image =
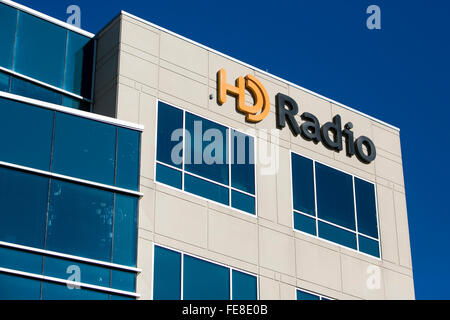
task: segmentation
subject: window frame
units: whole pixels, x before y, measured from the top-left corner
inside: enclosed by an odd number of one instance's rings
[[[333,166],[304,155],[290,149],[289,156],[290,181],[291,201],[292,229],[296,232],[326,242],[362,255],[379,261],[383,260],[381,241],[380,224],[378,205],[377,185],[372,181],[366,179],[359,176],[337,168]],[[318,217],[317,206],[317,193],[316,170],[316,163],[323,165],[348,175],[352,177],[354,210],[355,220],[355,230],[353,230],[346,228],[325,220]],[[293,199],[294,195],[293,184],[293,167],[292,160],[293,154],[310,160],[313,162],[313,176],[315,211],[315,217],[294,209],[294,203]],[[356,201],[355,177],[356,178],[374,185],[374,192],[377,224],[378,236],[378,240],[372,237],[358,232],[358,221]],[[354,249],[346,246],[323,238],[319,236],[319,222],[321,222],[348,232],[355,233],[357,249]],[[310,234],[295,228],[295,213],[315,220],[316,235]],[[378,257],[359,251],[359,236],[361,236],[378,242],[378,245],[380,257]]]
[[[316,293],[305,289],[295,288],[296,301],[303,301],[297,299],[299,290],[301,292],[302,292],[316,296],[319,298],[319,301],[329,300],[333,301],[337,299],[331,298],[331,297]]]
[[[154,274],[155,266],[155,247],[159,247],[168,250],[181,254],[180,273],[181,271],[180,301],[184,301],[183,292],[183,284],[184,276],[183,272],[184,268],[184,257],[185,255],[219,266],[229,269],[230,281],[230,286],[229,291],[230,301],[240,301],[238,300],[233,300],[233,279],[232,275],[233,271],[236,271],[248,275],[252,276],[256,278],[256,301],[260,301],[260,279],[259,275],[237,268],[203,257],[193,254],[185,252],[175,248],[153,242],[152,245],[152,254],[151,289],[150,300],[154,300],[154,294],[155,272]]]
[[[166,101],[156,98],[155,115],[155,122],[154,161],[154,166],[153,171],[155,184],[163,186],[172,190],[177,191],[214,204],[237,212],[253,218],[258,218],[258,208],[257,167],[256,163],[257,147],[256,141],[257,137],[253,134],[247,133],[224,124],[218,121],[209,118]],[[229,180],[227,185],[217,182],[185,170],[185,162],[186,152],[184,152],[185,146],[185,129],[186,111],[196,116],[215,123],[224,127],[227,129],[227,136],[228,168]],[[157,160],[158,132],[158,120],[159,104],[160,102],[166,104],[183,112],[183,161],[181,169]],[[231,129],[242,134],[253,138],[254,162],[254,178],[255,194],[251,194],[233,187],[231,184],[231,165],[230,161],[231,153]],[[186,174],[227,189],[229,192],[229,205],[225,205],[221,203],[192,193],[185,190],[184,185],[185,180],[184,175]],[[163,183],[156,180],[157,166],[158,164],[167,168],[175,170],[181,173],[182,183],[181,189]],[[232,190],[250,197],[253,197],[255,201],[255,215],[236,208],[232,207]]]

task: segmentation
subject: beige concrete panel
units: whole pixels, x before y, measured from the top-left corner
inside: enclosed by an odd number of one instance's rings
[[[259,288],[260,292],[259,297],[260,300],[280,300],[280,290],[278,281],[276,281],[272,279],[264,277],[259,277]]]
[[[127,19],[122,19],[122,29],[121,42],[128,45],[155,56],[159,56],[159,34],[148,29]]]
[[[155,209],[155,193],[154,189],[151,189],[147,187],[141,186],[140,190],[144,195],[139,203],[139,228],[142,228],[148,231],[154,231],[154,221],[155,215],[154,217]]]
[[[274,199],[277,193],[277,180],[275,174],[261,174],[261,170],[264,168],[270,168],[270,164],[264,166],[258,161],[256,165],[257,179],[257,205],[258,217],[262,218],[267,219],[275,223],[277,222],[277,203]],[[267,146],[267,143],[260,141],[262,140],[257,138],[258,144],[256,149],[259,153],[260,147]],[[267,149],[269,154],[269,146]]]
[[[208,90],[207,86],[198,82],[181,75],[169,70],[160,67],[160,78],[159,87],[160,91],[164,92],[201,107],[207,108],[208,94]]]
[[[97,47],[96,51],[97,57],[97,61],[100,62],[106,57],[112,53],[110,52],[116,51],[120,41],[120,31],[121,19],[117,18],[108,26],[97,35]]]
[[[400,136],[398,132],[395,133],[385,128],[380,127],[379,125],[374,124],[372,125],[373,139],[374,142],[377,147],[387,151],[401,158],[402,155],[401,148]]]
[[[258,233],[256,224],[247,222],[241,219],[236,218],[210,210],[208,220],[209,229],[208,230],[208,248],[213,251],[255,264],[258,262]]]
[[[408,222],[407,211],[406,198],[404,194],[398,192],[394,192],[395,214],[397,223],[398,245],[400,265],[408,268],[412,268],[412,264],[410,244],[410,236]]]
[[[283,300],[296,300],[296,287],[291,285],[281,282],[279,283],[280,291],[280,299]]]
[[[385,297],[383,280],[384,274],[384,270],[377,265],[379,264],[372,264],[362,260],[346,255],[341,255],[342,275],[342,289],[344,293],[367,300],[381,300]]]
[[[386,300],[411,300],[415,299],[414,285],[413,280],[411,277],[395,272],[389,270],[385,270],[384,275],[385,275],[384,280],[385,289],[386,293]]]
[[[279,156],[279,162],[277,176],[277,195],[278,217],[278,223],[293,228],[292,206],[292,202],[291,181],[292,180],[290,168],[290,151],[284,148],[279,148],[280,155]]]
[[[180,198],[176,197],[160,192],[156,192],[155,203],[156,201],[155,218],[155,232],[159,234],[192,244],[201,247],[206,248],[207,244],[207,213],[206,208],[188,201],[185,201]]]
[[[96,94],[95,98],[95,102],[93,108],[94,113],[110,117],[115,117],[116,115],[117,84],[115,83],[110,86],[109,90],[104,91],[100,96]]]
[[[119,69],[120,75],[127,77],[140,83],[150,87],[157,88],[158,70],[157,65],[146,60],[128,53],[123,50],[120,55],[120,67]]]
[[[134,88],[129,88],[131,87],[125,85],[119,84],[118,89],[117,117],[117,119],[134,123],[139,123],[139,104],[140,96],[139,91]]]
[[[280,93],[287,95],[289,90],[287,84],[266,75],[258,71],[255,71],[255,75],[256,77],[262,84],[266,90],[269,96],[271,107],[271,112],[275,114],[276,96],[279,92]],[[275,122],[274,125],[275,127]]]
[[[296,242],[296,264],[298,277],[304,280],[329,288],[336,290],[341,290],[341,270],[339,254],[332,250],[327,249],[323,247],[315,245],[309,242],[302,241],[297,239]]]
[[[292,276],[295,276],[295,261],[294,238],[260,226],[259,231],[260,261],[260,266],[282,273]]]
[[[276,117],[275,113],[270,112],[265,119],[255,125],[256,129],[265,131],[266,136],[267,135],[269,134],[276,138],[278,137],[280,139],[290,142],[291,137],[292,133],[288,129],[280,130],[276,127]]]
[[[254,75],[254,70],[250,69],[243,65],[235,62],[227,58],[218,55],[212,52],[209,52],[209,79],[216,81],[217,77],[217,73],[220,69],[224,68],[227,72],[227,83],[235,84],[235,80],[239,77],[244,77],[248,74]]]
[[[138,241],[138,257],[137,266],[143,271],[137,275],[137,291],[135,291],[141,295],[141,300],[152,300],[152,293],[153,277],[152,279],[153,271],[153,243],[145,239],[139,238]]]
[[[122,53],[126,53],[153,64],[158,65],[160,60],[159,59],[159,58],[153,55],[143,51],[139,49],[124,43],[121,43],[121,44],[120,48]]]
[[[161,59],[159,62],[160,67],[174,72],[185,77],[203,84],[207,85],[208,83],[206,76],[200,75],[196,73],[185,68],[179,66],[167,61]]]
[[[401,164],[380,156],[378,156],[374,162],[376,167],[376,175],[387,180],[395,183],[399,185],[404,186],[404,182],[403,169]]]
[[[208,52],[204,49],[172,35],[162,32],[161,35],[161,45],[160,58],[187,69],[208,78]]]
[[[145,128],[142,134],[141,149],[141,175],[145,177],[150,179],[154,179],[155,146],[156,124],[156,98],[143,93],[141,93],[140,96],[139,121],[140,124],[144,125]]]
[[[380,229],[381,250],[382,258],[393,263],[398,264],[399,260],[398,252],[397,233],[395,212],[394,205],[393,190],[378,184],[377,184],[377,193],[378,199],[377,199]]]

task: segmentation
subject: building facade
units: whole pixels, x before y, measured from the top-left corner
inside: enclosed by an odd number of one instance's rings
[[[0,2],[2,48],[0,54],[0,107],[3,113],[0,159],[1,216],[0,233],[0,299],[217,299],[224,300],[283,299],[287,300],[370,299],[415,299],[399,129],[126,13],[122,12],[98,33],[93,35],[9,1]]]

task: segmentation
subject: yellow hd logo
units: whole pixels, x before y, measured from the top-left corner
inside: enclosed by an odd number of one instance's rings
[[[227,94],[236,97],[236,107],[238,111],[246,115],[246,121],[253,123],[256,123],[261,121],[267,116],[270,111],[270,102],[267,91],[263,86],[260,81],[250,74],[245,77],[240,77],[236,79],[236,86],[227,83],[226,78],[226,70],[224,69],[219,70],[217,75],[218,81],[218,102],[221,106],[227,101]],[[245,92],[246,88],[250,92],[254,101],[254,106],[249,106],[245,104]]]

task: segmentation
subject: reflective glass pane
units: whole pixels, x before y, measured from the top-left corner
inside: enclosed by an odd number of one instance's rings
[[[181,300],[181,254],[177,252],[156,246],[154,248],[154,283],[153,300]]]
[[[120,194],[116,194],[115,203],[114,228],[113,263],[136,267],[137,249],[137,227],[138,198]]]
[[[328,224],[319,221],[319,237],[353,249],[357,251],[356,234]]]
[[[66,44],[67,30],[49,22],[26,13],[19,11],[18,20],[14,62],[14,71],[36,79],[57,87],[62,88],[63,82]]]
[[[252,194],[255,194],[255,173],[254,138],[234,130],[231,130],[231,181],[231,186],[242,191]]]
[[[254,215],[256,214],[255,202],[255,198],[239,192],[232,190],[232,207]]]
[[[116,186],[122,188],[138,191],[139,187],[140,144],[140,133],[141,132],[122,128],[118,128],[118,137],[117,144],[118,142],[116,178]]]
[[[360,235],[359,238],[359,251],[380,258],[379,242],[365,237]]]
[[[315,211],[314,179],[313,162],[312,160],[308,159],[292,153],[292,175],[293,197],[293,201],[294,209],[303,213],[308,214],[312,216],[316,216]]]
[[[128,301],[132,301],[137,300],[133,297],[117,295],[110,295],[110,300],[119,300]]]
[[[90,105],[88,102],[84,101],[79,101],[81,100],[71,98],[67,96],[63,95],[62,98],[62,105],[70,108],[80,110],[89,112],[90,110]]]
[[[111,288],[130,292],[135,292],[136,288],[136,274],[132,272],[127,272],[119,270],[114,270],[113,268],[111,278]]]
[[[4,73],[1,73],[0,71],[0,91],[9,92],[10,86],[10,76]]]
[[[42,262],[43,258],[41,255],[9,248],[4,247],[0,247],[0,267],[15,270],[37,274],[42,274]]]
[[[232,272],[232,300],[257,300],[257,277],[234,270]]]
[[[316,175],[317,197],[317,201],[318,217],[325,220],[352,230],[355,230],[355,216],[353,190],[353,181],[352,176],[316,162]]]
[[[50,163],[54,112],[44,109],[6,99],[0,98],[0,161],[8,162],[37,169],[49,171]]]
[[[316,228],[316,219],[311,218],[302,214],[301,214],[294,212],[294,227],[296,230],[304,232],[315,236],[317,235]]]
[[[115,158],[116,148],[115,144],[116,138],[116,127],[103,123],[62,113],[56,113],[55,134],[54,150],[52,171],[57,173],[110,185],[114,185],[114,180]]]
[[[183,145],[183,111],[161,102],[158,103],[158,117],[157,140],[157,160],[170,165],[182,169]]]
[[[8,242],[38,248],[43,248],[44,244],[49,179],[41,176],[35,175],[0,167],[0,201],[2,208],[0,212],[1,221],[0,226],[0,241]]]
[[[157,181],[173,187],[175,188],[182,189],[182,175],[181,171],[176,170],[165,166],[160,164],[157,164],[156,169],[156,179]]]
[[[42,291],[42,299],[45,300],[108,300],[109,298],[108,294],[101,292],[83,289],[81,287],[80,289],[74,288],[72,289],[66,285],[59,284],[47,282],[43,282]]]
[[[52,277],[84,283],[106,287],[110,287],[110,270],[106,268],[101,267],[90,264],[81,263],[77,261],[66,260],[50,257],[45,257],[44,262],[44,275]]]
[[[376,209],[375,188],[373,184],[362,180],[355,177],[355,190],[357,211],[358,227],[358,232],[370,236],[374,238],[378,238],[378,234],[377,215]]]
[[[37,280],[15,276],[3,273],[0,273],[0,300],[40,300],[41,282]]]
[[[228,268],[202,260],[186,255],[184,255],[183,268],[183,300],[230,300],[230,271]]]
[[[13,52],[17,20],[17,10],[10,7],[0,2],[0,19],[1,23],[0,34],[0,42],[2,45],[0,52],[0,66],[8,69],[12,69]]]
[[[90,87],[92,75],[92,70],[93,54],[92,45],[88,45],[90,38],[68,30],[65,75],[64,84],[64,89],[75,94],[90,98]],[[85,88],[82,88],[84,84]]]
[[[60,105],[62,101],[62,95],[56,92],[45,88],[24,80],[14,77],[12,77],[11,84],[11,93],[23,96],[30,98],[47,102]]]
[[[51,180],[50,201],[48,219],[47,244],[47,250],[59,252],[110,262],[111,258],[112,242],[113,198],[113,193],[94,188],[62,181],[58,180]]]
[[[186,125],[186,145],[185,143],[186,159],[185,170],[189,172],[225,185],[229,184],[228,146],[228,132],[227,128],[216,123],[186,112],[185,127]]]
[[[229,189],[207,181],[187,174],[184,175],[185,183],[184,187],[186,191],[205,198],[221,203],[225,205],[229,205]]]
[[[297,300],[310,301],[320,300],[320,296],[310,293],[299,290],[297,290]]]

